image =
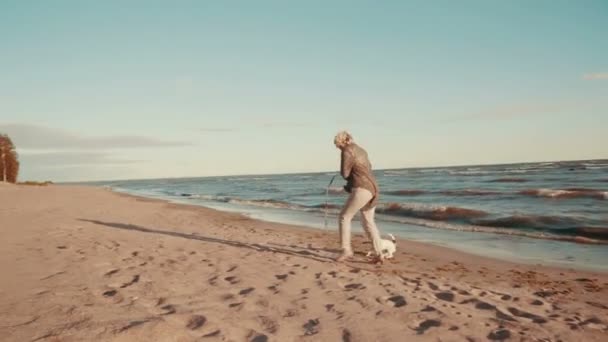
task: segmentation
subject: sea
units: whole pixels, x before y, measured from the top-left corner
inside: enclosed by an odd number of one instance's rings
[[[380,202],[376,211],[376,221],[383,235],[390,233],[403,238],[447,247],[479,255],[520,262],[608,272],[608,160],[588,160],[494,165],[395,169],[374,171],[380,187]],[[158,179],[111,181],[93,183],[119,192],[241,213],[257,219],[317,228],[337,232],[337,216],[348,195],[342,188],[345,182],[337,172]],[[355,221],[355,231],[361,231],[360,225]]]

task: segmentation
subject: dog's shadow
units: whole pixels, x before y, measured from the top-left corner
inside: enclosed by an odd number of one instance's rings
[[[276,247],[255,243],[249,243],[204,236],[194,233],[186,233],[174,231],[149,228],[136,225],[87,219],[78,219],[79,221],[86,222],[115,229],[133,231],[151,234],[156,234],[201,241],[226,245],[239,248],[251,249],[256,251],[280,253],[292,256],[302,257],[321,262],[334,262],[333,258],[323,255],[317,253],[321,251],[330,252],[328,250],[312,248],[312,247],[305,248],[298,246],[287,246],[291,248],[297,248],[300,250],[289,249],[282,247]]]

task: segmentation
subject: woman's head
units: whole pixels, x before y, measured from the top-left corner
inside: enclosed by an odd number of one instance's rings
[[[342,132],[337,133],[334,139],[334,143],[337,148],[342,149],[352,143],[353,143],[353,138],[351,134],[349,132],[345,131],[340,131]]]

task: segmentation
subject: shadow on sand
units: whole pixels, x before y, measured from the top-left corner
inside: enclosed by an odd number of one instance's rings
[[[311,252],[310,250],[317,252],[322,250],[311,247],[305,249],[295,246],[288,246],[294,248],[300,248],[300,250],[290,249],[279,247],[272,247],[256,243],[247,243],[210,237],[202,236],[197,233],[186,233],[148,228],[136,225],[112,222],[105,222],[96,220],[84,219],[78,219],[81,221],[116,229],[141,232],[145,233],[172,236],[191,240],[195,240],[226,245],[234,247],[249,249],[257,251],[278,253],[306,258],[321,262],[334,262],[333,258],[315,253]]]

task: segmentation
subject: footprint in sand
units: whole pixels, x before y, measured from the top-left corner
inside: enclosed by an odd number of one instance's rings
[[[140,276],[138,275],[134,275],[136,276],[133,276],[132,280],[128,282],[123,284],[119,287],[124,288],[125,288],[130,286],[138,282],[140,278]]]
[[[264,331],[271,334],[275,334],[278,330],[279,328],[279,324],[274,320],[266,316],[260,316],[259,315],[258,320]]]
[[[278,288],[278,284],[273,285],[269,286],[266,288],[274,292],[273,293],[273,294],[277,294],[281,291]]]
[[[165,311],[161,314],[164,315],[170,315],[176,313],[176,309],[174,305],[169,304],[161,307],[162,311],[163,310]]]
[[[588,301],[585,303],[587,304],[597,308],[608,310],[608,306],[605,305],[600,303]]]
[[[435,293],[435,295],[438,299],[443,300],[449,302],[453,302],[455,296],[452,292],[446,291],[444,292]]]
[[[143,324],[153,320],[154,319],[147,319],[143,320],[138,320],[129,322],[128,324],[116,330],[116,333],[121,333],[126,331],[132,328]]]
[[[310,319],[309,321],[304,324],[303,323],[304,333],[305,336],[309,336],[317,334],[319,331],[319,326],[320,322],[319,319]]]
[[[281,274],[279,275],[275,275],[275,277],[279,280],[286,280],[288,276],[288,274]]]
[[[366,287],[359,283],[351,283],[353,284],[349,284],[345,285],[346,292],[347,291],[349,291],[357,289],[361,290],[366,288]]]
[[[421,310],[421,312],[429,312],[438,311],[437,309],[429,305],[426,306],[426,307]]]
[[[234,299],[234,295],[230,293],[226,294],[221,296],[223,297],[221,297],[223,301],[225,301],[229,300]]]
[[[240,280],[235,276],[230,276],[223,279],[228,282],[232,285],[234,285],[240,282]]]
[[[102,292],[102,296],[105,298],[109,299],[115,304],[121,303],[124,299],[122,295],[115,289],[110,289]]]
[[[351,342],[352,335],[350,331],[347,329],[343,329],[342,334],[342,341],[345,342]]]
[[[505,329],[500,329],[490,332],[487,336],[488,340],[498,341],[502,341],[510,338],[511,337],[511,333],[509,330]]]
[[[377,302],[397,308],[403,307],[407,305],[407,302],[403,296],[399,295],[395,295],[393,296],[385,297],[381,297],[377,299]]]
[[[115,290],[110,290],[103,292],[102,296],[103,295],[105,297],[112,297],[116,295],[117,293],[117,291]]]
[[[473,303],[475,304],[475,308],[479,310],[483,310],[494,311],[495,313],[495,317],[500,320],[504,320],[513,322],[517,321],[514,318],[507,314],[501,311],[494,305],[481,301],[477,299],[473,298],[473,299],[464,300],[458,304],[466,304]]]
[[[244,296],[254,291],[256,289],[252,287],[249,288],[247,288],[240,291],[239,294]]]
[[[418,324],[417,328],[412,328],[418,333],[416,334],[421,335],[431,328],[441,326],[441,321],[433,319],[427,319]]]
[[[519,317],[526,318],[531,320],[535,323],[540,324],[546,323],[547,321],[546,319],[540,316],[534,314],[519,310],[519,309],[513,307],[509,307],[507,310],[513,315]]]
[[[254,333],[253,337],[248,341],[253,342],[266,342],[268,341],[268,337],[266,335],[262,334],[260,334]]]
[[[203,326],[206,322],[207,320],[205,316],[201,315],[195,315],[191,316],[187,324],[186,325],[187,328],[191,330],[196,330]]]
[[[268,336],[265,335],[257,332],[258,331],[251,330],[249,333],[248,337],[247,335],[247,340],[250,342],[267,342],[268,340]]]
[[[105,277],[109,277],[119,272],[121,270],[117,268],[115,269],[113,269],[109,271],[104,274]]]
[[[216,330],[212,332],[204,335],[201,337],[206,338],[215,337],[220,335],[221,331],[220,330]]]

